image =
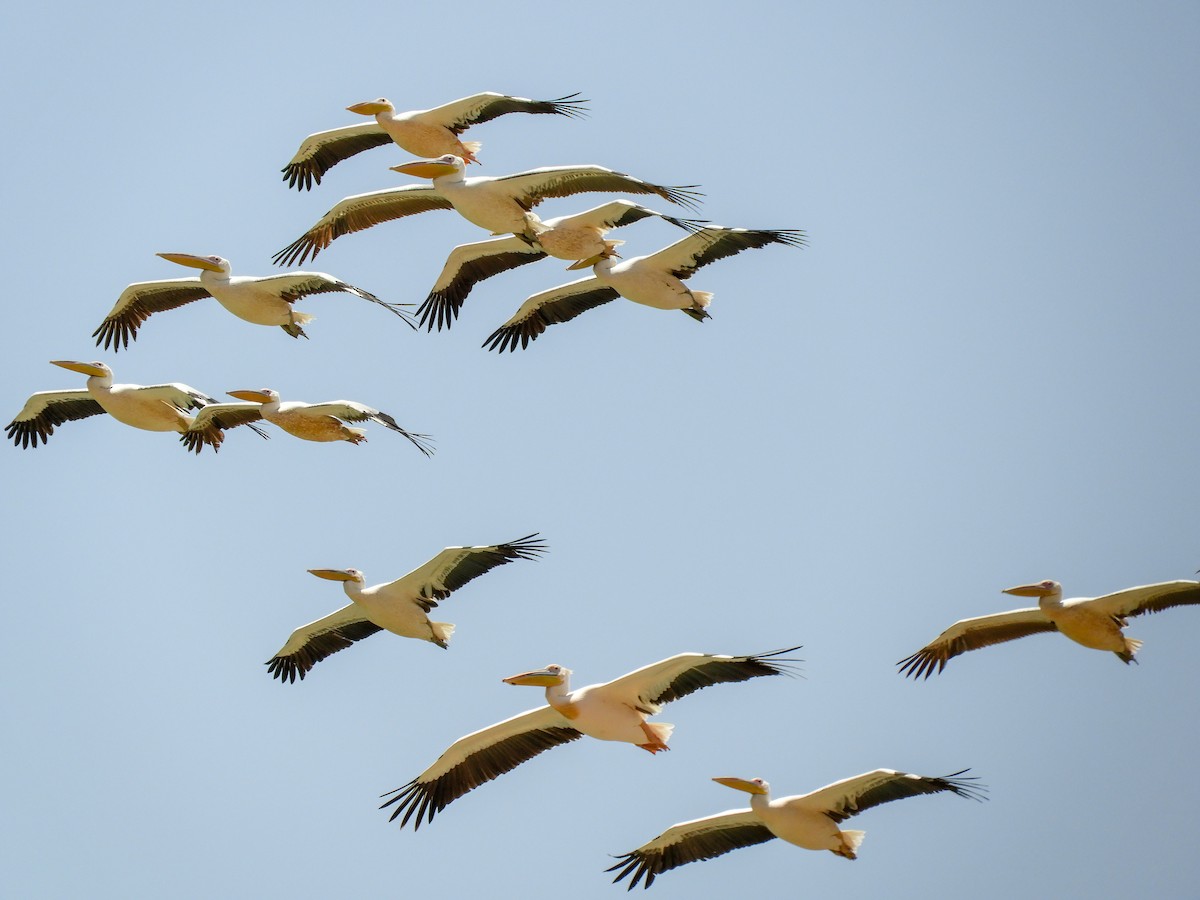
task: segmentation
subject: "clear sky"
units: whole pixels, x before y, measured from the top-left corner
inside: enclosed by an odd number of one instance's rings
[[[1140,667],[1045,635],[964,656],[927,683],[900,679],[894,665],[957,619],[1025,605],[1001,589],[1053,577],[1074,597],[1192,576],[1200,563],[1198,356],[1200,7],[1190,2],[482,5],[348,3],[26,4],[10,19],[0,92],[8,122],[3,188],[7,348],[0,363],[10,417],[33,391],[83,385],[48,359],[105,359],[124,383],[184,382],[209,393],[271,386],[292,400],[361,400],[438,439],[435,459],[379,428],[358,448],[231,432],[220,454],[191,457],[173,439],[98,418],[62,426],[43,448],[1,452],[8,512],[0,551],[10,583],[0,677],[5,725],[0,844],[3,891],[11,897],[620,896],[602,869],[673,823],[744,804],[711,776],[766,777],[778,794],[800,793],[879,766],[939,776],[969,766],[993,791],[986,805],[942,795],[887,805],[852,821],[868,834],[857,863],[773,843],[665,874],[651,890],[658,899],[727,894],[854,897],[1191,896],[1196,887],[1197,608],[1134,620]],[[104,353],[88,337],[128,282],[192,275],[153,253],[222,254],[241,275],[271,273],[270,258],[343,196],[411,181],[386,169],[407,157],[379,148],[336,167],[311,194],[287,190],[278,173],[307,133],[360,121],[343,107],[382,95],[411,110],[488,90],[546,99],[581,91],[591,117],[509,116],[475,128],[485,175],[570,163],[598,163],[665,184],[702,184],[705,217],[727,226],[806,229],[810,247],[754,250],[701,270],[690,284],[715,293],[709,323],[617,301],[550,330],[529,350],[499,357],[479,345],[528,295],[576,277],[549,260],[481,284],[451,332],[418,335],[373,305],[338,294],[308,298],[310,342],[236,320],[210,301],[152,318],[128,352]],[[418,834],[388,824],[376,797],[418,775],[457,737],[541,703],[540,691],[501,684],[501,677],[554,661],[575,669],[577,684],[605,680],[684,650],[745,654],[801,643],[805,677],[715,687],[671,705],[660,718],[678,726],[668,755],[589,740],[552,751],[464,797]],[[345,603],[339,586],[306,575],[308,567],[360,567],[371,584],[395,579],[448,544],[492,543],[538,530],[551,545],[544,561],[509,565],[466,587],[441,608],[459,627],[449,650],[380,634],[323,662],[303,684],[280,685],[263,666],[294,628]],[[312,265],[394,301],[421,302],[452,246],[484,236],[452,213],[431,213],[340,239]],[[652,252],[679,235],[653,220],[623,230],[626,256]],[[573,213],[608,199],[596,194],[546,203],[545,216]]]

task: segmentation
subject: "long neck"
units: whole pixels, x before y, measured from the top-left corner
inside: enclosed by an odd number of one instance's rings
[[[1039,597],[1039,607],[1044,610],[1047,609],[1057,609],[1061,608],[1063,599],[1061,590]]]
[[[769,807],[769,794],[764,793],[762,794],[751,794],[750,799],[750,808],[761,816],[762,812]]]
[[[569,704],[569,696],[570,692],[569,681],[569,674],[563,677],[562,683],[547,686],[545,690],[545,694],[547,702],[550,706],[558,708]]]

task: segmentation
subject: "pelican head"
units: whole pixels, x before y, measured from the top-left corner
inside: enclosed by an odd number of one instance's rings
[[[569,669],[557,664],[551,664],[541,669],[522,673],[502,679],[504,683],[515,685],[537,686],[550,687],[564,684],[571,673]]]
[[[93,377],[112,377],[113,373],[110,367],[100,361],[86,362],[58,360],[49,362],[54,365]]]
[[[230,274],[231,266],[228,260],[218,256],[202,256],[180,253],[157,253],[156,255],[166,260],[185,266],[225,274]]]
[[[354,569],[337,570],[333,569],[309,569],[309,573],[324,579],[345,582],[353,582],[364,583],[364,575],[360,570]]]
[[[347,111],[366,116],[372,116],[386,112],[394,112],[395,108],[393,104],[385,98],[379,98],[375,100],[360,102],[346,107]]]
[[[767,795],[769,792],[769,784],[761,778],[757,778],[749,780],[733,777],[714,777],[713,781],[722,785],[752,794],[757,795]]]
[[[244,401],[265,404],[274,401],[278,401],[280,397],[279,393],[271,389],[264,388],[260,390],[239,390],[226,392],[228,395]]]
[[[1061,584],[1052,580],[1046,580],[1035,584],[1023,585],[1003,590],[1002,592],[1015,596],[1041,598],[1061,594],[1062,590]]]
[[[418,177],[431,179],[463,172],[465,168],[465,162],[461,157],[451,154],[446,154],[437,158],[416,160],[405,164],[390,167],[393,171]]]

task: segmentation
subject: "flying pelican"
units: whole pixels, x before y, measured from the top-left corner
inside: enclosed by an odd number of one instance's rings
[[[717,783],[751,794],[750,808],[726,811],[709,817],[676,824],[650,842],[623,856],[607,872],[618,871],[614,883],[634,874],[626,890],[632,890],[644,876],[644,888],[649,888],[658,874],[688,863],[715,858],[731,851],[777,838],[808,850],[826,850],[853,861],[866,832],[854,830],[841,831],[837,826],[847,818],[884,803],[926,794],[949,791],[961,797],[982,801],[986,790],[974,777],[960,778],[968,769],[942,777],[927,777],[883,768],[830,784],[809,794],[769,800],[769,784],[759,777],[751,780],[728,777],[712,778]]]
[[[940,673],[951,658],[965,652],[1037,633],[1058,631],[1079,644],[1093,649],[1110,651],[1127,664],[1133,662],[1142,641],[1125,637],[1122,631],[1128,618],[1177,606],[1200,604],[1200,582],[1182,580],[1134,587],[1094,598],[1074,598],[1063,600],[1061,583],[1047,579],[1039,583],[1019,586],[1004,590],[1007,595],[1038,598],[1039,606],[958,621],[922,649],[897,663],[901,674],[927,678],[936,671]]]
[[[324,273],[314,272],[298,272],[264,277],[232,276],[229,260],[216,256],[200,256],[178,253],[157,253],[159,257],[178,264],[201,270],[200,277],[133,283],[123,291],[112,309],[93,334],[97,345],[117,351],[136,338],[139,328],[152,314],[172,310],[199,299],[213,297],[230,312],[243,320],[260,325],[277,325],[294,338],[307,337],[301,326],[314,319],[312,315],[295,311],[293,305],[296,300],[316,293],[339,292],[351,293],[386,308],[415,329],[415,325],[398,304],[387,303],[370,293]]]
[[[57,425],[103,413],[107,413],[124,424],[150,431],[176,431],[188,447],[198,453],[205,444],[217,451],[224,437],[221,427],[211,422],[199,421],[187,412],[218,401],[185,384],[173,383],[145,386],[129,384],[114,384],[112,368],[101,362],[50,361],[54,365],[89,376],[85,389],[38,392],[32,395],[7,428],[7,435],[17,446],[28,447],[47,442]],[[250,425],[261,436],[267,436],[261,429]]]
[[[577,100],[578,93],[552,100],[540,101],[487,92],[457,100],[434,109],[400,112],[385,98],[358,103],[345,108],[350,112],[375,118],[375,123],[349,126],[316,133],[305,138],[296,154],[282,170],[284,179],[292,187],[309,190],[334,165],[363,151],[392,142],[415,157],[434,157],[448,152],[462,157],[468,162],[477,163],[475,156],[481,146],[479,142],[461,142],[459,136],[470,127],[509,113],[554,114],[578,118],[586,114],[585,100]]]
[[[683,653],[642,668],[610,682],[569,690],[570,670],[558,664],[505,678],[507,684],[544,686],[548,705],[531,710],[456,740],[430,767],[409,783],[382,796],[393,795],[380,808],[397,805],[389,820],[402,816],[402,827],[415,815],[414,828],[433,817],[455,799],[550,748],[576,740],[585,735],[602,740],[631,743],[653,754],[666,750],[674,725],[646,721],[667,703],[714,684],[743,681],[760,676],[791,674],[789,663],[797,661],[781,657],[798,646],[749,656]]]
[[[357,422],[372,421],[404,436],[428,457],[434,452],[428,435],[408,432],[396,423],[392,416],[357,402],[341,400],[312,404],[295,401],[281,402],[278,391],[264,388],[260,390],[235,390],[228,394],[254,407],[252,411],[241,409],[245,404],[221,404],[243,414],[238,419],[260,417],[298,438],[317,442],[346,441],[355,444],[367,441],[365,430],[346,426],[343,422]],[[218,417],[224,411],[216,410]],[[230,424],[243,424],[239,421]]]
[[[417,311],[421,323],[431,332],[436,321],[438,329],[449,328],[469,293],[477,283],[496,274],[549,256],[574,261],[618,255],[616,249],[623,241],[605,239],[608,231],[648,217],[657,217],[692,233],[703,226],[696,220],[674,218],[626,200],[617,200],[574,215],[547,219],[538,226],[536,241],[532,243],[522,236],[497,237],[482,242],[460,245],[452,250],[444,268],[428,297]]]
[[[431,622],[426,614],[457,589],[494,568],[519,559],[533,560],[546,551],[546,545],[535,533],[510,542],[489,546],[447,547],[433,558],[396,581],[364,588],[364,574],[356,569],[309,569],[310,574],[329,580],[342,581],[345,592],[352,602],[334,613],[296,629],[285,644],[266,665],[273,676],[287,682],[303,679],[316,663],[356,642],[385,629],[397,635],[428,641],[446,650],[455,627],[452,623]]]
[[[698,322],[710,317],[707,310],[712,298],[712,293],[690,290],[682,283],[701,267],[745,250],[763,247],[773,243],[795,246],[805,246],[804,232],[795,230],[748,230],[713,226],[704,228],[654,254],[621,261],[601,255],[580,261],[569,268],[592,266],[595,275],[530,296],[512,317],[485,340],[483,347],[501,352],[527,346],[551,325],[568,321],[589,310],[620,297],[658,309],[680,309]]]
[[[546,167],[500,177],[466,177],[464,159],[451,153],[436,158],[419,160],[390,168],[397,172],[432,179],[433,184],[414,184],[351,196],[340,201],[302,236],[274,255],[275,264],[290,266],[314,258],[336,238],[381,223],[432,210],[453,209],[469,221],[496,235],[519,234],[532,243],[542,222],[530,211],[544,200],[587,192],[621,192],[654,195],[694,210],[699,194],[689,189],[694,186],[672,187],[658,185],[596,165]]]

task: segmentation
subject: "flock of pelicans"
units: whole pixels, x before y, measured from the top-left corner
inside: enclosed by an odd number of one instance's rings
[[[432,180],[345,198],[273,259],[286,267],[314,258],[335,239],[390,220],[447,208],[490,233],[489,239],[455,247],[416,316],[328,273],[301,272],[263,277],[234,276],[223,257],[161,252],[162,259],[201,271],[197,277],[130,284],[94,332],[97,347],[126,349],[149,317],[210,296],[239,318],[301,337],[311,316],[295,311],[295,301],[318,292],[346,292],[381,306],[415,328],[450,328],[476,283],[547,256],[571,261],[570,269],[592,268],[592,275],[533,295],[483,343],[498,351],[525,348],[548,328],[619,297],[658,309],[679,310],[698,321],[707,319],[711,295],[683,284],[699,268],[722,258],[772,244],[804,246],[804,232],[716,227],[618,199],[575,215],[542,220],[532,211],[541,201],[590,191],[650,195],[692,210],[700,196],[691,186],[663,186],[595,165],[547,167],[500,177],[465,177],[480,144],[459,139],[466,128],[512,112],[581,117],[586,108],[576,95],[543,102],[485,92],[425,111],[399,112],[384,98],[346,108],[374,121],[311,134],[282,172],[289,186],[310,191],[335,164],[370,148],[392,144],[422,159],[391,167],[399,173]],[[420,775],[384,797],[394,819],[420,827],[457,798],[551,748],[584,737],[630,743],[653,754],[667,749],[673,725],[649,721],[665,704],[712,685],[792,673],[791,648],[746,656],[682,653],[604,683],[571,689],[569,668],[554,664],[503,679],[508,684],[544,687],[546,704],[458,739]],[[360,442],[367,434],[347,423],[373,422],[402,435],[427,456],[433,452],[429,436],[407,431],[387,414],[355,401],[285,402],[271,389],[229,391],[236,403],[221,402],[185,384],[117,385],[107,363],[58,360],[53,364],[87,376],[86,388],[34,393],[6,429],[16,446],[35,447],[63,423],[104,413],[137,429],[177,432],[187,450],[219,449],[226,430],[243,425],[265,437],[260,420],[304,440]],[[614,880],[649,886],[665,870],[775,838],[854,860],[864,832],[839,829],[844,820],[881,803],[941,791],[980,801],[986,789],[962,770],[940,778],[881,769],[837,782],[805,795],[771,799],[765,780],[722,777],[713,781],[750,794],[750,806],[678,824],[617,860]],[[294,684],[325,658],[381,630],[446,647],[455,627],[427,615],[454,591],[499,565],[538,558],[547,548],[537,533],[496,545],[447,548],[397,581],[368,587],[359,570],[310,569],[316,577],[342,582],[349,604],[295,631],[267,665],[273,677]],[[1057,581],[1012,587],[1004,593],[1037,599],[1038,606],[959,621],[899,664],[902,675],[927,678],[961,653],[1040,632],[1057,631],[1085,647],[1112,652],[1125,663],[1134,662],[1140,642],[1122,634],[1127,618],[1200,601],[1200,582],[1177,581],[1132,588],[1096,598],[1065,599]],[[621,260],[607,232],[648,217],[662,218],[688,235],[657,253]]]

